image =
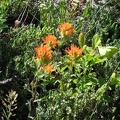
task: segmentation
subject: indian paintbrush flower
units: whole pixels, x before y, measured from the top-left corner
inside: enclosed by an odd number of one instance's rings
[[[53,72],[54,70],[55,72],[55,68],[49,63],[48,64],[40,67],[40,70],[44,70],[49,73]]]
[[[80,48],[76,46],[73,44],[72,44],[70,48],[71,49],[65,49],[65,51],[68,55],[68,63],[72,65],[73,67],[75,65],[75,61],[82,56],[82,50],[83,52],[82,48]]]
[[[65,52],[70,56],[68,57],[80,58],[82,55],[82,48],[80,48],[76,46],[73,44],[72,44],[70,48],[71,49],[65,49]]]
[[[41,44],[40,46],[35,48],[36,54],[36,58],[37,58],[42,61],[47,62],[49,62],[52,57],[52,52],[53,52],[50,48],[49,46],[48,48],[48,45]]]
[[[47,35],[47,36],[43,38],[44,43],[52,48],[54,48],[58,43],[59,42],[55,36],[51,34]]]
[[[73,26],[69,23],[65,22],[59,26],[58,25],[58,29],[62,36],[68,36],[75,32],[77,32],[71,27]]]

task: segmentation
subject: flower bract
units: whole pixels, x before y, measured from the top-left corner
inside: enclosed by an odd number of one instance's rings
[[[73,29],[71,24],[66,22],[65,22],[58,27],[59,33],[60,31],[63,35],[68,36],[75,32],[75,30]]]
[[[49,45],[49,46],[54,48],[58,43],[59,42],[55,36],[50,34],[49,35],[43,38],[44,43],[48,45]]]

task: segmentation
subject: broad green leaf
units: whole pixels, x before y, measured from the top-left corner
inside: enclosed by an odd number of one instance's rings
[[[88,54],[83,57],[86,61],[91,63],[90,65],[92,66],[93,65],[104,62],[106,59],[101,59],[99,55],[94,55]],[[90,61],[91,61],[92,62],[90,62]]]
[[[101,77],[99,77],[98,80],[99,85],[101,86],[106,83],[105,79]]]
[[[117,78],[116,73],[112,73],[111,78],[110,76],[111,84],[120,85],[120,78]]]
[[[0,19],[0,32],[1,32],[3,28],[8,28],[6,27],[8,26],[3,23],[7,20],[4,19]]]
[[[7,25],[3,24],[0,24],[0,29],[7,28]]]
[[[93,55],[89,54],[87,54],[84,56],[82,57],[89,62],[90,61],[93,59]]]
[[[98,48],[98,46],[101,42],[101,40],[98,34],[95,34],[92,39],[92,47],[94,50],[97,46]]]
[[[116,73],[112,73],[111,78],[111,79],[115,79],[116,77]]]
[[[74,79],[73,82],[73,83],[77,84],[78,83],[78,79]]]
[[[91,64],[96,64],[101,63],[105,61],[105,59],[101,59],[99,55],[95,55],[94,57],[93,55],[93,61],[92,59]]]
[[[85,44],[85,37],[83,33],[80,33],[78,38],[78,42],[81,48],[83,48],[83,47]]]
[[[5,19],[0,19],[0,24],[5,22],[7,20]]]
[[[85,84],[88,86],[90,86],[94,84],[93,82],[89,82]]]
[[[98,48],[100,56],[107,57],[108,59],[112,58],[113,55],[118,52],[118,48],[113,46],[104,47],[100,46],[98,46]]]

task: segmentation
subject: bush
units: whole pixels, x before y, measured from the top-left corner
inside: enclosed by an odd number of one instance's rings
[[[12,8],[12,13],[16,19],[20,14],[18,7],[19,6],[21,11],[23,6],[25,9],[21,13],[23,15],[22,20],[18,20],[19,24],[15,26],[13,25],[6,29],[2,29],[0,36],[1,37],[0,46],[1,51],[0,56],[0,73],[1,77],[0,86],[0,91],[1,107],[0,111],[1,119],[20,119],[18,120],[31,119],[36,120],[48,119],[78,120],[76,119],[84,120],[82,119],[91,120],[102,120],[115,120],[119,119],[119,103],[120,67],[119,56],[120,52],[119,47],[120,43],[119,28],[119,15],[118,6],[117,9],[115,4],[108,8],[110,2],[105,2],[105,4],[98,5],[98,7],[91,7],[91,3],[87,1],[85,9],[79,14],[74,14],[80,8],[74,9],[74,8],[69,11],[69,5],[66,1],[62,1],[57,4],[52,1],[37,1],[39,2],[28,1],[26,5],[24,0],[19,3],[15,0],[13,5],[10,1],[3,2],[0,11],[6,11],[1,18],[7,17],[11,15],[10,11]]]

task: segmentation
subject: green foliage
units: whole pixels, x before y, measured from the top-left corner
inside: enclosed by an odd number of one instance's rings
[[[80,33],[78,38],[78,42],[81,48],[83,48],[83,47],[85,44],[85,37],[83,33]]]
[[[119,85],[120,83],[120,78],[117,77],[115,73],[112,73],[110,80],[111,78],[111,84]]]
[[[101,42],[101,40],[98,34],[95,34],[92,39],[92,47],[94,50],[97,46],[98,48],[98,46]]]
[[[18,13],[16,14],[15,12],[19,12],[20,8],[23,7],[21,6],[25,4],[23,2],[25,1],[23,0],[18,0],[20,1],[12,0],[1,0],[0,3],[0,16],[1,14],[0,18],[6,18],[10,15],[14,14],[15,17]],[[29,1],[30,0],[28,0],[28,1]],[[18,10],[18,9],[19,9],[19,10]],[[16,11],[16,10],[17,10],[17,11]]]
[[[11,78],[16,87],[14,91],[9,92],[6,99],[4,95],[5,93],[14,86],[7,85],[10,83],[5,83],[4,86],[0,88],[0,96],[2,96],[3,109],[2,113],[7,120],[10,120],[11,112],[16,111],[18,119],[49,120],[49,119],[56,120],[98,120],[103,119],[107,120],[111,119],[116,120],[120,117],[119,111],[120,87],[120,48],[119,50],[120,42],[119,29],[118,14],[120,13],[117,8],[113,11],[114,6],[108,8],[108,2],[95,8],[91,6],[90,2],[86,2],[86,8],[82,12],[81,16],[77,16],[78,20],[76,20],[76,16],[74,16],[74,10],[70,12],[68,10],[68,5],[67,1],[63,0],[55,4],[54,1],[48,1],[40,0],[35,6],[31,7],[32,1],[28,1],[28,11],[34,19],[34,10],[40,13],[40,20],[38,16],[38,26],[31,24],[23,26],[18,26],[14,28],[8,28],[7,33],[0,33],[1,40],[0,43],[0,51],[1,49],[0,58],[0,69],[1,81],[7,78]],[[0,11],[6,11],[5,14],[2,14],[2,18],[6,17],[10,14],[8,10],[14,7],[11,14],[20,15],[19,11],[17,7],[25,7],[25,1],[21,1],[14,6],[17,1],[16,0],[3,2]],[[76,31],[76,32],[68,36],[61,36],[60,30],[58,30],[58,26],[65,22],[70,23]],[[40,45],[46,45],[44,39],[48,34],[54,35],[59,42],[55,47],[51,48],[50,44],[39,53]],[[1,19],[0,24],[0,30],[6,27],[4,24],[5,20]],[[49,62],[51,66],[46,66],[49,64],[43,59],[46,55],[50,59]],[[45,50],[50,47],[51,52],[46,52]],[[65,31],[71,32],[71,27]],[[25,118],[21,111],[25,114]],[[71,47],[72,43],[75,45]],[[16,100],[18,95],[18,101]],[[16,108],[17,105],[20,108]]]
[[[0,19],[0,31],[1,33],[3,29],[6,28],[8,28],[6,27],[8,26],[3,23],[7,20],[3,19]]]
[[[107,57],[109,59],[116,53],[118,52],[118,48],[116,47],[115,47],[111,46],[113,47],[109,46],[107,47],[103,48],[105,47],[98,47],[99,52],[101,56]]]

